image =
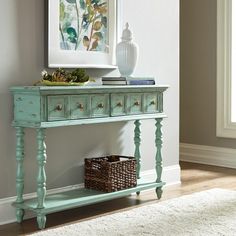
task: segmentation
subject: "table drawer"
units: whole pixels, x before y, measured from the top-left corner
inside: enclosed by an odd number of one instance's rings
[[[125,115],[126,113],[126,103],[125,99],[126,99],[125,95],[115,94],[111,94],[111,116],[118,116]]]
[[[149,113],[158,112],[158,107],[159,103],[158,98],[158,94],[156,93],[145,93],[144,96],[144,111],[145,113]]]
[[[128,94],[127,99],[127,110],[128,114],[139,114],[143,112],[143,94],[141,93],[130,93],[132,94]]]
[[[90,96],[88,95],[72,95],[74,96],[70,96],[70,118],[73,119],[77,119],[88,118],[90,115]]]
[[[102,95],[98,94],[96,95],[92,95],[91,98],[91,116],[94,117],[108,117],[109,115],[109,94],[104,94]]]
[[[48,96],[47,99],[47,113],[48,121],[53,121],[64,120],[68,118],[68,96]]]

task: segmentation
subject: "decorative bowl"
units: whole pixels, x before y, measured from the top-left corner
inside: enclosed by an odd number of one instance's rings
[[[46,80],[40,80],[39,82],[34,85],[41,86],[82,86],[86,85],[89,81],[85,82],[79,82],[81,83],[75,82],[54,82]]]

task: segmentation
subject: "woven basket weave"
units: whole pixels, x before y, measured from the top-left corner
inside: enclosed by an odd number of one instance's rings
[[[136,161],[134,157],[121,156],[115,155],[103,157],[95,158],[85,158],[85,188],[97,190],[105,192],[113,192],[118,191],[124,189],[135,187],[137,185],[136,168]]]

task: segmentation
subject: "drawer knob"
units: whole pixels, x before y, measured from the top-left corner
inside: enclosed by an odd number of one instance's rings
[[[63,105],[62,104],[58,104],[56,107],[57,112],[58,111],[62,111],[63,107]]]
[[[16,101],[23,101],[23,100],[20,96],[19,99],[18,97]]]
[[[122,107],[123,106],[122,102],[118,102],[117,105],[117,107]]]
[[[136,106],[140,106],[140,101],[137,101],[133,104]]]
[[[79,102],[78,107],[79,109],[83,110],[84,109],[84,105],[80,103]]]
[[[97,107],[100,108],[104,108],[104,104],[102,103],[100,103],[100,105],[99,103]]]
[[[150,105],[155,105],[156,103],[154,100],[150,102]]]

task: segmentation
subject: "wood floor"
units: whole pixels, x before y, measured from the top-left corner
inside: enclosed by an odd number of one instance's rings
[[[236,190],[236,170],[225,168],[182,162],[181,165],[182,172],[181,177],[182,185],[169,186],[164,189],[164,193],[161,201],[192,193],[214,188],[222,188]],[[47,216],[47,229],[90,219],[103,215],[121,211],[131,209],[138,206],[157,202],[155,192],[152,190],[147,192],[141,193],[140,197],[133,196],[105,202],[84,207],[82,207],[72,210],[52,214]],[[29,219],[31,220],[26,220],[20,225],[16,223],[0,226],[0,235],[5,236],[25,235],[37,231],[36,219]]]

